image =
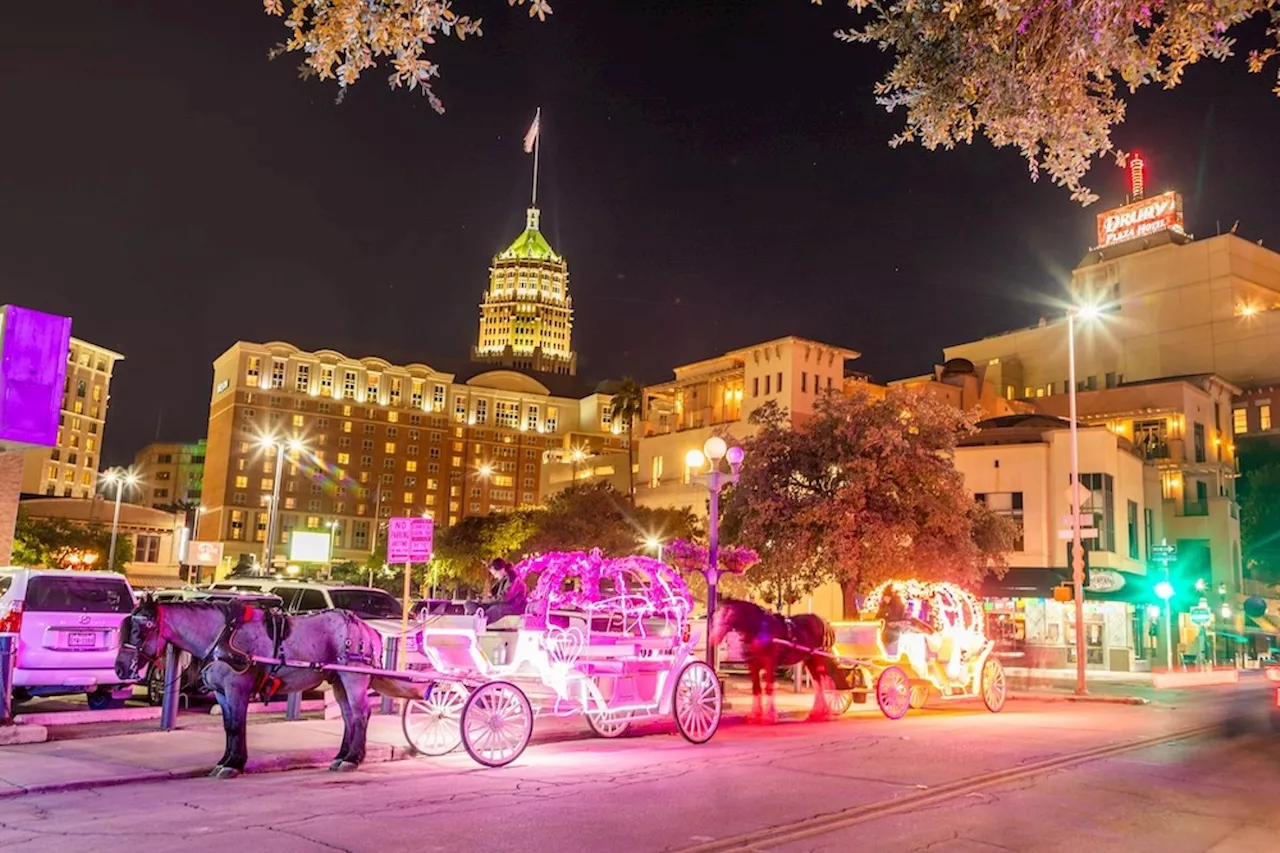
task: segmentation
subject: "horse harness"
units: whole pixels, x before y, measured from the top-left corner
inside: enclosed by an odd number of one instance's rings
[[[265,632],[272,643],[272,665],[264,668],[253,690],[266,705],[273,699],[283,683],[277,672],[285,664],[282,653],[282,645],[292,631],[288,615],[278,608],[255,608],[251,604],[231,611],[209,653],[204,656],[205,669],[219,662],[226,664],[237,675],[243,674],[258,661],[236,645],[236,635],[244,625],[252,621],[255,611],[262,613]]]

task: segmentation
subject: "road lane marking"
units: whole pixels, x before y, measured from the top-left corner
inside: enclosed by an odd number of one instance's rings
[[[1219,724],[1202,725],[1156,736],[1094,748],[942,784],[895,799],[866,804],[835,812],[803,819],[791,823],[678,849],[671,853],[752,853],[825,834],[862,823],[934,805],[988,788],[1123,754],[1205,735],[1218,730]]]

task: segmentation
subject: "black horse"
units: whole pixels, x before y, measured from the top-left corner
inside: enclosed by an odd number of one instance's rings
[[[209,775],[225,778],[243,772],[247,759],[247,707],[254,694],[266,697],[310,690],[327,681],[331,683],[345,723],[342,745],[329,769],[352,770],[364,759],[369,713],[369,688],[395,696],[397,684],[363,672],[323,670],[317,667],[332,664],[366,667],[380,665],[383,647],[378,633],[348,611],[330,610],[295,617],[238,602],[188,602],[160,603],[145,597],[121,626],[122,641],[115,665],[117,676],[135,681],[144,661],[156,667],[168,642],[189,653],[202,669],[203,682],[214,692],[222,711],[226,743],[224,754]],[[284,659],[304,666],[279,666],[266,662]]]
[[[815,701],[809,720],[824,720],[832,717],[825,695],[831,681],[824,658],[814,651],[828,650],[834,645],[834,633],[824,619],[811,613],[790,617],[768,611],[748,601],[728,599],[723,601],[714,614],[707,641],[718,646],[729,632],[740,634],[752,682],[753,704],[749,722],[777,722],[774,701],[774,682],[776,668],[804,663],[811,676],[815,691]],[[762,706],[762,673],[764,678],[764,691],[767,696],[767,709]]]

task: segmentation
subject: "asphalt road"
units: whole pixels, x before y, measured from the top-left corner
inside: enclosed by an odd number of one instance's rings
[[[725,727],[707,746],[694,748],[663,728],[613,741],[534,742],[519,762],[501,770],[479,769],[464,755],[370,766],[350,775],[307,770],[221,780],[197,779],[20,797],[0,803],[0,849],[16,853],[91,850],[95,853],[264,850],[273,853],[427,851],[553,853],[691,851],[930,851],[1109,851],[1177,853],[1280,850],[1280,741],[1260,732],[1269,695],[1257,684],[1176,694],[1168,702],[1144,707],[1013,700],[999,716],[974,707],[947,706],[888,722],[875,712],[854,713],[836,722]],[[1236,703],[1249,709],[1259,732],[1233,739],[1191,732],[1216,723]]]

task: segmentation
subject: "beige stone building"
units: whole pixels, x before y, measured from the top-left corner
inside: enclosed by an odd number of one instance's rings
[[[155,442],[146,446],[135,455],[133,468],[138,475],[142,496],[138,501],[155,508],[163,508],[186,504],[200,505],[202,497],[202,485],[206,446],[204,439],[192,443]]]
[[[753,411],[769,402],[776,402],[797,422],[811,414],[818,395],[829,391],[842,392],[865,379],[846,377],[846,363],[860,356],[850,349],[790,336],[734,350],[716,357],[674,368],[674,380],[645,388],[645,414],[637,433],[643,437],[638,446],[636,502],[652,506],[690,506],[698,516],[706,515],[706,486],[693,481],[684,460],[690,450],[701,449],[707,438],[715,434],[741,441],[755,432],[748,419]]]
[[[1169,231],[1088,253],[1072,274],[1071,292],[1075,299],[1107,307],[1100,319],[1081,322],[1077,332],[1077,380],[1087,390],[1110,388],[1126,382],[1213,373],[1238,386],[1245,387],[1280,380],[1280,254],[1232,234],[1197,240]],[[1044,320],[1038,326],[945,348],[945,358],[963,358],[988,368],[988,374],[1007,397],[1030,399],[1065,393],[1068,374],[1066,320]]]
[[[121,354],[73,337],[70,342],[64,395],[56,446],[27,451],[23,454],[22,493],[27,494],[87,499],[95,494],[109,400],[109,387],[115,365],[125,357]]]
[[[121,503],[118,535],[129,539],[134,557],[126,564],[114,567],[116,571],[123,571],[135,588],[170,587],[180,585],[180,551],[184,538],[185,516],[131,503]],[[87,499],[59,498],[39,498],[22,501],[21,508],[30,518],[65,519],[82,525],[97,524],[109,528],[113,523],[114,501],[100,495]],[[93,567],[104,570],[107,565],[101,564]]]
[[[543,495],[541,470],[548,454],[586,444],[604,451],[624,448],[627,438],[602,419],[599,395],[575,392],[577,381],[565,375],[536,377],[505,369],[484,370],[468,377],[420,363],[397,365],[375,357],[353,358],[332,350],[304,351],[290,344],[237,342],[214,362],[199,540],[224,542],[224,562],[233,563],[242,555],[260,559],[265,541],[276,459],[260,442],[265,435],[298,440],[304,448],[286,455],[281,487],[279,559],[284,559],[290,530],[332,531],[336,559],[362,560],[373,548],[382,525],[388,517],[430,514],[442,528],[467,516],[540,503]]]

